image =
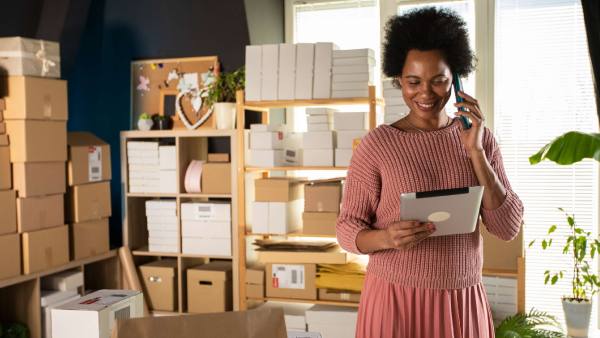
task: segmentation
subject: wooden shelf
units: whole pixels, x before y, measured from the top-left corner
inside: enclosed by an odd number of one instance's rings
[[[350,105],[366,105],[372,103],[371,99],[368,96],[363,98],[351,98],[323,99],[301,100],[288,100],[266,101],[246,101],[243,109],[261,111],[265,111],[265,109],[274,108],[302,107],[317,106],[327,106]],[[384,100],[380,98],[374,99],[375,105],[384,106]]]
[[[193,193],[183,193],[179,194],[179,197],[186,198],[232,198],[232,194],[211,194]]]
[[[246,231],[246,236],[260,236],[264,237],[269,236],[290,237],[311,237],[330,238],[336,238],[336,236],[334,235],[325,235],[307,234],[296,232],[285,234],[273,234],[255,233],[248,231],[247,233]]]
[[[154,198],[174,198],[178,197],[185,198],[230,198],[233,196],[230,194],[213,194],[191,193],[127,193],[127,197],[131,197]]]
[[[122,137],[131,138],[169,138],[202,137],[230,137],[236,134],[236,130],[228,130],[206,129],[189,130],[183,129],[179,129],[175,130],[161,130],[141,131],[137,130],[127,131],[122,131],[121,134]]]
[[[493,269],[484,269],[482,270],[482,274],[483,276],[492,277],[505,277],[518,278],[520,273],[516,270]]]
[[[219,259],[231,259],[234,257],[230,256],[206,255],[201,255],[181,253],[163,252],[155,252],[149,251],[147,246],[145,246],[135,250],[132,250],[132,254],[135,256],[140,256],[163,257],[173,257],[194,258],[198,258]]]
[[[127,197],[139,197],[146,198],[144,197],[151,198],[175,198],[179,195],[176,193],[127,193]]]
[[[246,172],[269,171],[327,171],[346,171],[349,167],[340,167],[318,166],[281,166],[277,167],[245,167]]]
[[[332,305],[350,307],[358,307],[359,303],[349,302],[336,301],[316,300],[295,299],[285,298],[266,297],[262,298],[247,298],[247,300],[252,301],[275,301],[279,302],[298,303],[320,304],[323,305]]]

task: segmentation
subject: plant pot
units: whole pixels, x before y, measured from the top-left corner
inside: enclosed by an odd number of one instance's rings
[[[217,129],[232,129],[235,127],[236,111],[236,104],[228,102],[218,102],[213,104],[213,114],[215,114],[216,121],[216,125]]]
[[[170,130],[172,127],[172,120],[169,118],[165,119],[158,119],[157,122],[157,126],[159,130]]]
[[[152,129],[153,125],[153,120],[151,119],[139,119],[137,123],[138,129],[144,131],[148,131]]]
[[[562,298],[562,305],[565,316],[568,336],[573,337],[588,337],[588,332],[590,321],[592,306],[591,300],[586,300],[579,302],[577,300],[573,300],[569,298]]]

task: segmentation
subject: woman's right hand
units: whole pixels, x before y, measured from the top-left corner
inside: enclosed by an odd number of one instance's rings
[[[391,224],[385,229],[386,245],[389,249],[397,249],[401,250],[413,247],[431,235],[435,230],[435,225],[432,223],[428,223],[416,221],[399,221]]]

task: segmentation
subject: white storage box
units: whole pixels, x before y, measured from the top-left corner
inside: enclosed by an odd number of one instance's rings
[[[245,65],[245,101],[261,101],[261,87],[262,47],[258,45],[259,46],[246,46],[245,57],[246,62]]]
[[[177,224],[176,222],[172,223],[154,223],[148,222],[147,226],[148,230],[153,232],[155,231],[159,232],[160,231],[167,231],[169,232],[178,230]]]
[[[62,291],[52,290],[41,290],[41,306],[44,307],[72,298],[78,295],[77,290]]]
[[[310,124],[329,124],[331,123],[333,119],[331,115],[308,115],[307,118],[307,123]]]
[[[332,84],[332,90],[335,91],[356,90],[362,90],[366,89],[370,85],[369,81],[360,81],[356,82],[336,82]]]
[[[334,115],[334,128],[339,131],[350,130],[364,130],[366,127],[366,113],[362,112],[336,112]]]
[[[135,150],[154,150],[158,151],[159,145],[159,143],[154,141],[128,141],[127,143],[127,147],[128,151]]]
[[[283,130],[285,126],[280,124],[251,124],[250,127],[250,132],[272,132],[281,131]]]
[[[329,131],[333,129],[331,124],[327,123],[309,123],[307,126],[307,130],[308,132],[319,131]]]
[[[60,47],[59,43],[50,41],[17,37],[0,38],[0,66],[8,76],[30,76],[54,78],[61,78],[61,73]]]
[[[285,234],[299,230],[300,226],[299,226],[303,204],[303,200],[299,199],[291,202],[252,202],[252,230],[254,233],[265,234]]]
[[[251,149],[250,152],[249,165],[257,167],[269,167],[282,166],[286,164],[285,158],[283,150],[263,150]]]
[[[314,78],[313,85],[313,97],[317,99],[326,99],[331,97],[331,82],[333,51],[337,46],[330,42],[319,42],[315,44]]]
[[[367,134],[368,130],[344,130],[336,132],[337,142],[337,147],[341,149],[352,149],[353,141],[356,139],[361,139]]]
[[[356,57],[342,58],[338,57],[333,59],[333,66],[359,65],[364,65],[366,64],[370,66],[370,67],[374,67],[376,62],[374,57]]]
[[[146,214],[148,216],[177,216],[176,209],[176,200],[149,200],[145,202]]]
[[[160,168],[162,170],[176,170],[176,146],[159,146],[159,150]]]
[[[164,193],[177,193],[177,174],[176,170],[161,170],[160,173],[159,188],[159,192]]]
[[[178,239],[177,237],[173,238],[161,237],[150,237],[149,236],[148,241],[149,244],[163,246],[161,245],[170,246],[177,246],[178,244]]]
[[[160,224],[165,226],[167,227],[174,226],[172,225],[177,226],[177,217],[175,216],[147,216],[147,221],[148,225],[152,224],[156,224],[156,225]]]
[[[213,202],[209,203],[181,203],[181,214],[182,220],[199,220],[222,221],[231,221],[231,205],[228,203],[216,203]]]
[[[143,310],[143,296],[141,292],[128,290],[99,290],[76,300],[52,309],[52,336],[56,338],[109,338],[116,321],[125,319],[142,317],[144,315]]]
[[[333,53],[333,57],[336,58],[353,58],[366,57],[373,58],[375,57],[374,52],[374,50],[367,48],[363,48],[365,49],[359,49],[339,50],[335,50]]]
[[[257,150],[255,149],[270,150],[282,150],[284,147],[284,133],[280,131],[270,132],[258,132],[250,131],[250,149]]]
[[[78,291],[78,288],[83,286],[83,273],[80,271],[66,271],[57,274],[46,276],[41,279],[41,288],[44,290]]]
[[[232,255],[231,250],[231,239],[229,238],[221,239],[223,238],[205,238],[183,237],[182,240],[182,252],[186,254],[190,254],[212,256],[224,256],[228,257]]]
[[[332,81],[333,83],[342,82],[363,82],[372,83],[373,81],[373,71],[368,73],[346,74],[333,74],[332,77]]]
[[[42,317],[43,337],[48,338],[52,338],[52,317],[51,315],[52,309],[63,305],[76,300],[80,298],[81,296],[77,294],[77,295],[59,302],[50,305],[43,308],[42,313]]]
[[[303,134],[302,147],[305,153],[309,149],[331,149],[335,148],[335,131],[321,131],[319,132],[307,132]]]
[[[332,69],[333,74],[349,74],[366,73],[373,72],[373,67],[369,66],[366,62],[365,64],[359,65],[342,65],[334,66]]]
[[[177,230],[154,230],[148,229],[149,238],[168,238],[172,239],[175,238],[175,239],[179,237]]]
[[[269,202],[258,202],[254,201],[252,204],[252,215],[251,213],[252,220],[251,222],[252,232],[258,234],[269,234]]]
[[[178,245],[160,245],[149,243],[149,250],[150,252],[171,253],[175,253],[179,252]]]
[[[334,166],[334,149],[305,149],[303,152],[303,166]]]
[[[308,43],[300,43],[296,45],[296,65],[295,88],[295,99],[312,99],[313,95],[313,83],[314,61],[314,44]]]
[[[350,164],[353,151],[352,149],[339,149],[339,148],[335,150],[335,166],[338,167],[348,167]]]
[[[231,221],[219,221],[197,220],[182,220],[182,237],[220,238],[231,238]]]
[[[357,320],[357,309],[353,308],[321,305],[315,305],[306,311],[306,320],[308,327],[308,331],[321,333],[322,336],[328,338],[341,338],[354,337]]]
[[[336,90],[332,91],[332,98],[365,98],[369,96],[368,88],[364,88],[366,89],[354,90]]]
[[[277,100],[278,88],[279,53],[279,44],[268,44],[266,45],[262,45],[262,63],[261,70],[262,68],[261,79],[261,100]]]
[[[293,100],[295,93],[295,80],[296,58],[296,44],[279,44],[279,64],[278,87],[278,100]]]
[[[336,110],[328,108],[324,108],[320,107],[318,108],[306,108],[305,110],[306,114],[310,116],[319,115],[330,115],[337,111]]]

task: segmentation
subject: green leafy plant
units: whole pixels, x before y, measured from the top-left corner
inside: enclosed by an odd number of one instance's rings
[[[550,160],[562,165],[569,165],[580,161],[586,158],[594,159],[600,162],[600,134],[596,133],[586,133],[574,131],[570,131],[558,137],[543,147],[535,154],[529,158],[530,164],[537,164],[546,159]]]
[[[577,226],[574,215],[568,213],[562,208],[558,209],[565,214],[567,224],[570,230],[570,235],[566,238],[566,242],[563,247],[563,254],[572,256],[573,260],[572,295],[564,298],[573,301],[589,301],[591,297],[600,291],[600,281],[597,275],[592,273],[589,261],[594,259],[595,255],[600,252],[600,240],[592,238],[591,232],[587,232]],[[554,271],[546,270],[544,283],[554,285],[564,277],[565,270]],[[541,245],[543,250],[549,249],[553,243],[553,238],[548,237],[542,240]],[[552,235],[559,226],[553,224],[549,229],[547,235]],[[534,244],[536,240],[529,242],[529,248]]]
[[[519,313],[504,319],[495,330],[495,334],[497,338],[551,338],[566,337],[561,331],[561,327],[556,318],[548,314],[548,313],[532,309],[527,313]]]
[[[29,338],[30,334],[28,329],[26,325],[19,323],[12,323],[8,324],[4,323],[0,328],[0,338]]]
[[[215,103],[220,102],[236,102],[236,91],[244,89],[245,79],[245,71],[244,67],[242,67],[230,73],[221,73],[210,86],[208,90],[208,95],[206,101],[207,104],[211,106]]]
[[[151,115],[147,113],[144,113],[139,116],[139,120],[151,120],[152,118],[152,116]]]

